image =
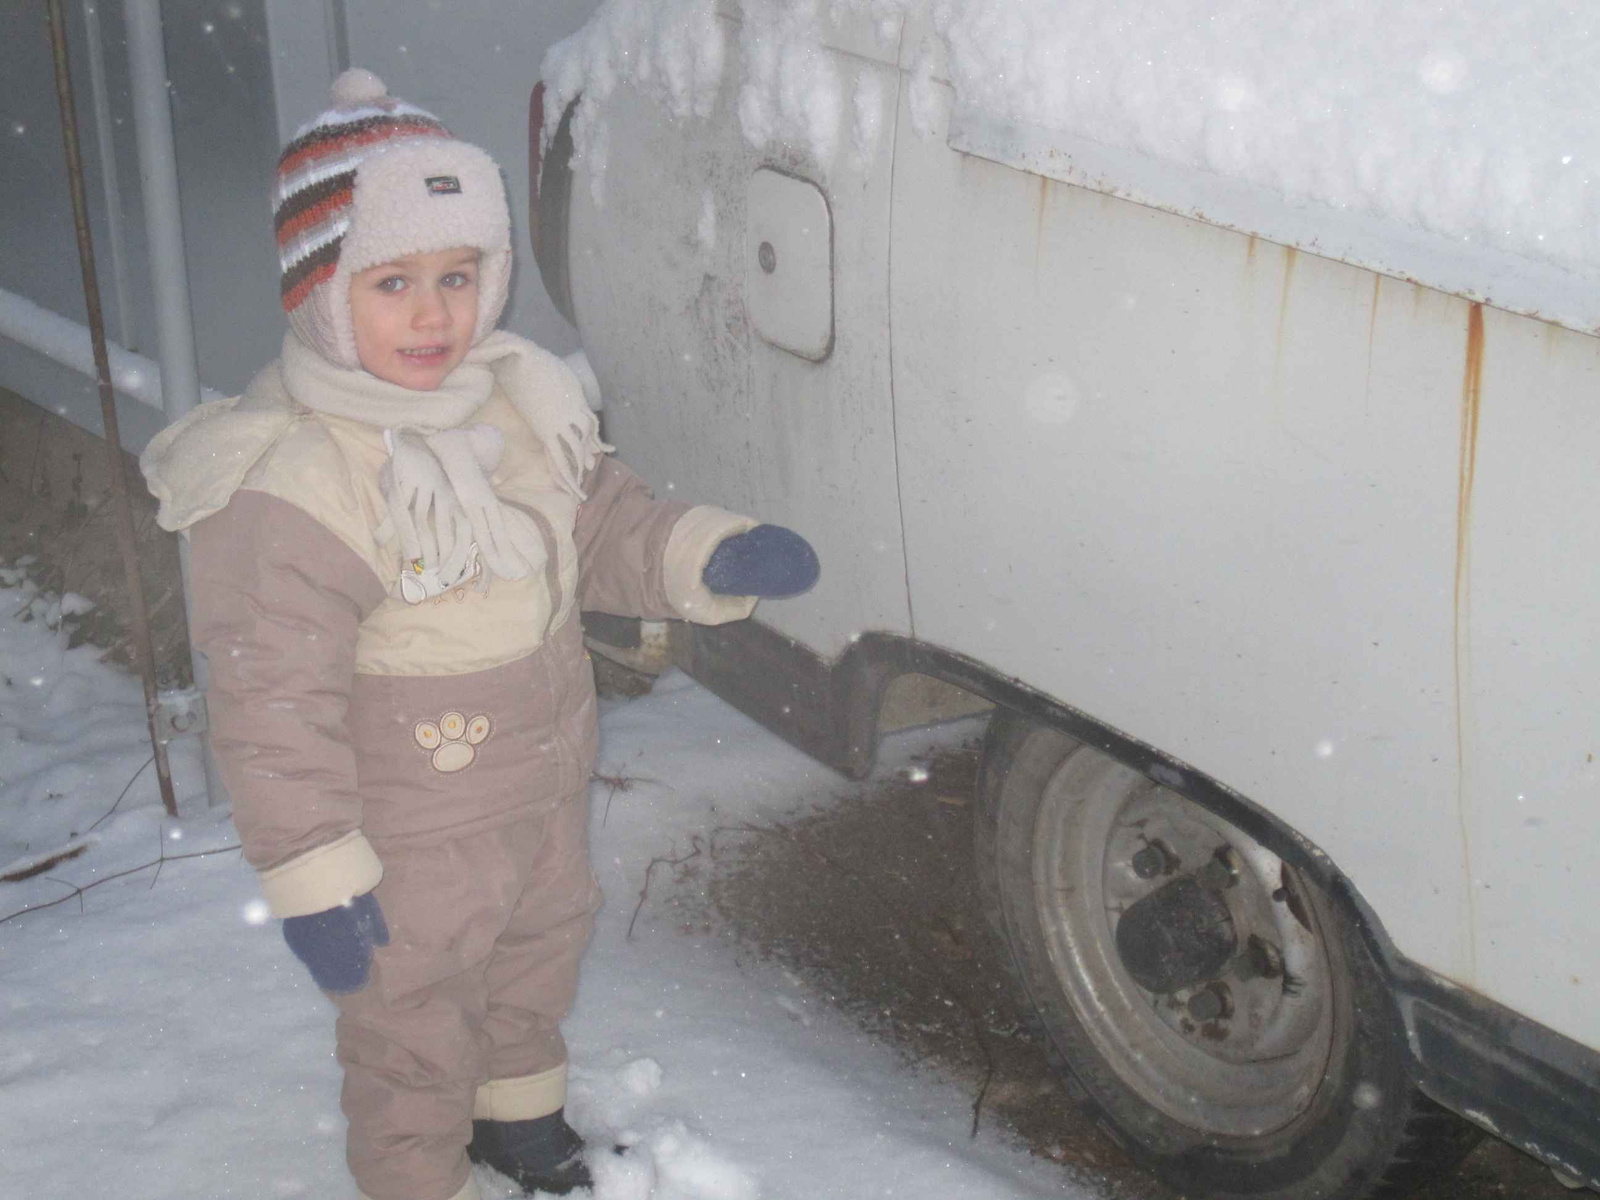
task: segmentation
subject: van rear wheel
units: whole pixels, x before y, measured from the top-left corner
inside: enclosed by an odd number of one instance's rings
[[[985,743],[976,836],[981,891],[1042,1025],[1109,1133],[1135,1157],[1187,1195],[1220,1198],[1358,1200],[1402,1195],[1457,1163],[1478,1139],[1475,1129],[1422,1096],[1410,1083],[1398,1014],[1382,974],[1351,916],[1313,880],[1226,821],[1090,747],[1011,712],[994,716]]]

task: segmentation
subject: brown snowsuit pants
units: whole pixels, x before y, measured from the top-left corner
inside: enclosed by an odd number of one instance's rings
[[[349,1122],[348,1163],[356,1182],[369,1200],[447,1200],[460,1192],[470,1174],[465,1150],[474,1117],[516,1121],[546,1115],[565,1103],[566,1048],[558,1026],[574,1000],[580,963],[601,898],[587,854],[587,792],[569,798],[543,815],[445,840],[374,841],[385,872],[376,891],[392,940],[376,950],[369,984],[357,993],[338,997],[337,1054],[345,1072],[341,1104]]]

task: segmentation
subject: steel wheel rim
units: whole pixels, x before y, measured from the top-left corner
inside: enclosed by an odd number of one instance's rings
[[[1275,855],[1233,826],[1087,747],[1069,756],[1047,781],[1036,823],[1032,863],[1036,905],[1052,967],[1084,1031],[1116,1075],[1146,1103],[1184,1125],[1214,1136],[1256,1138],[1286,1126],[1308,1108],[1325,1073],[1334,1040],[1334,975],[1319,922],[1303,888]],[[1131,902],[1160,884],[1140,879],[1130,864],[1133,850],[1155,836],[1179,843],[1193,858],[1211,842],[1233,848],[1240,870],[1226,897],[1241,948],[1251,933],[1279,950],[1284,976],[1249,979],[1228,975],[1229,992],[1239,997],[1232,1016],[1224,1022],[1194,1022],[1181,997],[1152,995],[1137,984],[1122,964],[1115,943],[1116,920]]]

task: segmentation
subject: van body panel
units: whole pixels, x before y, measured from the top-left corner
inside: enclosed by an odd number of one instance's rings
[[[1472,396],[1474,444],[1462,449],[1468,484],[1462,548],[1460,665],[1464,746],[1463,818],[1469,835],[1478,929],[1478,987],[1499,1002],[1592,1046],[1599,1046],[1600,939],[1590,902],[1600,830],[1600,402],[1600,339],[1485,308],[1479,396]]]
[[[803,531],[824,563],[818,586],[802,597],[762,605],[762,621],[832,657],[862,628],[910,633],[897,485],[889,370],[887,293],[888,211],[893,154],[892,108],[870,159],[836,169],[826,190],[832,219],[834,344],[820,363],[765,342],[746,311],[747,254],[747,200],[757,171],[773,168],[801,179],[821,177],[799,151],[778,160],[752,152],[739,133],[736,90],[724,87],[715,113],[703,122],[661,122],[655,105],[620,85],[605,108],[607,169],[598,184],[579,160],[571,200],[572,289],[578,322],[605,399],[605,434],[659,494],[714,503]],[[891,102],[896,92],[896,70],[855,57],[837,65],[845,88],[869,72]],[[739,54],[736,27],[727,34],[730,58]]]
[[[1275,814],[1340,863],[1411,960],[1592,1045],[1600,1038],[1581,980],[1596,978],[1600,946],[1561,897],[1598,832],[1585,685],[1595,674],[1596,525],[1580,502],[1586,463],[1600,461],[1592,409],[1576,401],[1600,364],[1600,341],[1357,268],[950,150],[943,138],[901,135],[898,148],[892,279],[897,424],[908,569],[917,637],[984,662],[1196,767]]]
[[[895,375],[908,564],[919,636],[990,664],[1194,766],[1263,805],[1344,864],[1403,949],[1434,970],[1470,984],[1473,970],[1457,780],[1451,642],[1464,302],[1403,301],[1404,322],[1378,330],[1371,319],[1372,277],[1355,269],[951,151],[941,138],[900,139],[894,262]],[[1369,358],[1379,380],[1403,373],[1407,388],[1375,405],[1365,389]],[[1419,339],[1451,366],[1431,375]],[[1418,872],[1417,847],[1426,845],[1440,869]],[[1371,795],[1386,795],[1383,822],[1372,820]]]

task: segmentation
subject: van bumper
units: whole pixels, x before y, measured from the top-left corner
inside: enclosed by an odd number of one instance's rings
[[[1420,1089],[1431,1098],[1568,1177],[1600,1191],[1600,1054],[1525,1018],[1476,993],[1430,975],[1405,960],[1390,964]]]

